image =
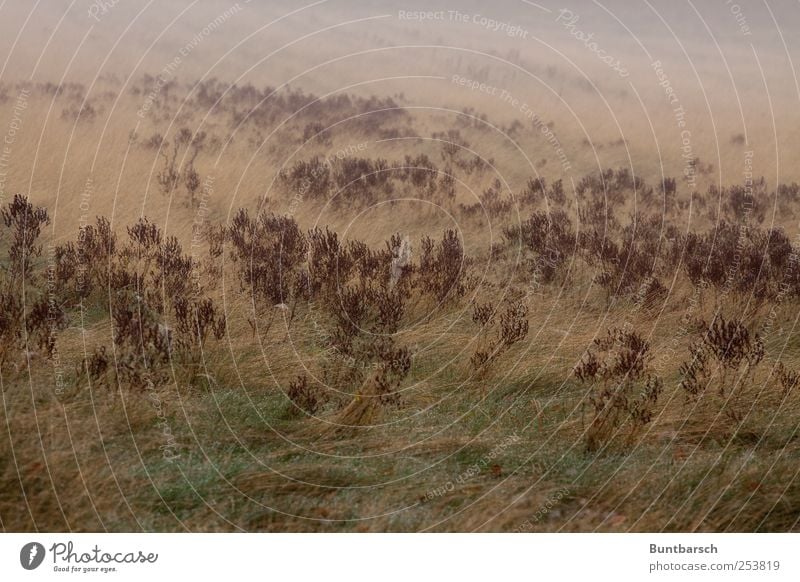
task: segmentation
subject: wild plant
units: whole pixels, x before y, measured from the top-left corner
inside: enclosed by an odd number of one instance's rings
[[[428,237],[422,239],[420,260],[418,272],[419,284],[424,291],[430,294],[440,303],[461,297],[466,291],[465,281],[466,261],[462,243],[455,230],[446,230],[438,244]]]
[[[50,224],[50,220],[46,208],[33,206],[26,197],[20,194],[16,194],[11,202],[0,210],[0,216],[7,230],[3,237],[4,241],[7,245],[8,261],[6,271],[12,283],[32,275],[31,269],[32,261],[41,256],[42,245],[36,243],[43,226]]]
[[[652,420],[663,386],[663,381],[650,370],[652,355],[649,343],[635,331],[613,328],[607,332],[607,337],[595,340],[593,348],[588,349],[573,371],[580,382],[591,385],[588,399],[590,418],[585,434],[587,450],[596,451],[619,436],[623,437],[623,444],[630,444]]]
[[[472,320],[480,325],[481,329],[477,337],[477,346],[470,359],[470,363],[475,373],[480,377],[487,373],[492,363],[513,345],[523,340],[529,332],[528,307],[522,300],[507,298],[505,308],[499,316],[499,328],[496,324],[496,316],[499,311],[493,303],[473,303]]]
[[[772,410],[781,405],[786,387],[792,388],[793,376],[780,367],[776,376],[781,390],[766,389],[755,381],[755,375],[765,356],[764,344],[759,334],[752,332],[741,319],[727,320],[718,315],[709,325],[703,323],[702,337],[689,346],[689,360],[681,363],[680,372],[682,377],[681,386],[686,395],[686,405],[691,407],[691,419],[693,424],[701,423],[697,430],[707,438],[727,438],[743,429],[745,419],[752,416],[752,412]]]
[[[698,398],[711,390],[723,398],[729,396],[733,386],[729,383],[732,378],[735,383],[749,381],[756,368],[766,355],[763,341],[757,333],[753,334],[743,322],[737,319],[727,320],[721,316],[716,316],[710,325],[700,323],[705,329],[700,340],[691,344],[689,348],[690,358],[679,367],[683,378],[681,385],[690,400]]]
[[[306,374],[298,376],[295,380],[290,381],[286,394],[289,400],[293,403],[295,411],[304,413],[309,416],[315,416],[322,408],[327,401],[327,397],[325,391],[315,383],[310,383]]]

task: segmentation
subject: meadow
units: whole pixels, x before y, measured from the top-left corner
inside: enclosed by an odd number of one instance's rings
[[[761,88],[743,87],[739,113],[759,111],[740,129],[729,98],[717,116],[700,117],[701,91],[686,89],[686,72],[653,35],[653,58],[636,61],[609,36],[603,45],[616,60],[612,70],[574,38],[592,21],[551,13],[548,31],[582,66],[551,65],[549,55],[512,48],[541,23],[521,24],[486,53],[426,43],[405,15],[387,25],[379,43],[370,30],[337,36],[336,50],[379,50],[358,57],[372,65],[370,79],[358,81],[359,65],[314,71],[319,45],[285,59],[291,80],[194,70],[187,45],[225,53],[224,27],[245,27],[246,5],[225,13],[221,3],[194,17],[196,35],[177,34],[140,70],[56,76],[58,63],[45,59],[35,73],[0,82],[6,149],[0,152],[0,425],[0,525],[4,531],[572,531],[797,531],[799,527],[800,342],[796,327],[800,302],[800,175],[789,161],[796,152],[792,85],[785,77],[769,106],[786,115],[780,129],[766,121]],[[511,30],[512,16],[424,24],[453,40],[465,29],[485,35]],[[94,44],[101,47],[130,16],[124,3],[104,11]],[[713,62],[697,61],[713,102],[727,93]],[[390,46],[397,39],[416,39],[395,61]],[[337,14],[320,11],[308,26],[325,27]],[[781,73],[774,59],[765,73],[772,83]],[[622,58],[635,82],[619,76]],[[306,25],[286,23],[281,35]]]

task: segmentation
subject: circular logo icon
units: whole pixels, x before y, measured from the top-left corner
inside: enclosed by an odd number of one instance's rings
[[[43,545],[37,542],[30,542],[23,546],[20,552],[20,562],[23,568],[27,570],[33,570],[40,566],[45,557],[45,549]]]

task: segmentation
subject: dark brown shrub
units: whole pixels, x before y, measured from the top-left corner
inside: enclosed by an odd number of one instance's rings
[[[635,331],[611,329],[606,337],[594,341],[595,349],[603,356],[599,359],[592,348],[588,350],[574,369],[575,376],[583,382],[592,385],[587,399],[590,406],[591,418],[585,433],[587,450],[594,451],[609,443],[619,435],[623,435],[625,444],[632,442],[652,419],[663,385],[660,378],[648,371],[651,356],[649,344]]]
[[[306,375],[301,375],[295,380],[290,382],[287,392],[287,396],[294,405],[296,411],[301,411],[309,416],[314,416],[320,411],[326,400],[324,391],[314,385],[310,385]]]

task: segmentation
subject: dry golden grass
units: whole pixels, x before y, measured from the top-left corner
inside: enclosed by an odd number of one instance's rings
[[[230,226],[239,208],[291,216],[304,233],[317,226],[381,251],[395,232],[410,238],[417,262],[425,235],[439,241],[445,229],[457,229],[471,278],[464,297],[443,301],[418,289],[409,294],[396,342],[413,350],[411,369],[398,385],[399,402],[387,403],[372,359],[356,375],[324,334],[336,328],[337,306],[321,295],[291,307],[293,316],[252,294],[227,243],[220,273],[204,278],[208,296],[224,311],[226,337],[209,340],[186,361],[178,350],[155,371],[165,378],[151,389],[126,384],[87,382],[82,360],[115,341],[108,290],[95,290],[82,316],[74,302],[64,305],[70,321],[57,337],[58,364],[34,348],[3,361],[0,454],[0,527],[6,531],[795,531],[800,527],[800,484],[797,473],[800,390],[781,392],[776,364],[800,371],[795,295],[758,301],[750,289],[698,288],[675,263],[657,274],[667,296],[643,305],[629,289],[616,292],[597,283],[602,264],[578,248],[550,281],[532,288],[531,266],[540,256],[509,244],[502,228],[526,220],[535,211],[562,209],[579,235],[596,228],[617,243],[637,210],[677,229],[660,239],[665,248],[686,232],[713,232],[725,220],[750,231],[782,228],[796,251],[800,208],[775,187],[800,180],[796,156],[800,117],[789,32],[798,20],[787,7],[775,7],[788,44],[785,48],[766,12],[750,12],[756,52],[712,6],[697,7],[708,26],[668,5],[658,7],[680,42],[648,12],[612,3],[635,37],[591,3],[580,3],[582,27],[594,31],[608,53],[623,56],[631,76],[619,80],[549,15],[499,6],[491,9],[531,31],[524,44],[470,24],[399,21],[395,4],[345,2],[303,11],[270,28],[263,25],[297,7],[288,3],[248,4],[182,62],[167,100],[161,92],[151,110],[139,117],[150,86],[142,77],[159,73],[194,35],[230,5],[209,1],[180,15],[190,4],[181,0],[137,15],[141,2],[121,2],[86,36],[85,15],[40,6],[23,27],[30,8],[15,2],[0,9],[0,53],[9,57],[0,77],[3,119],[12,119],[21,87],[30,87],[0,191],[3,206],[18,192],[50,213],[39,241],[46,246],[75,242],[80,227],[104,215],[124,243],[128,227],[145,215],[201,262],[209,257],[207,241],[197,242],[196,224]],[[573,368],[609,329],[633,329],[648,342],[663,389],[644,426],[614,425],[598,447],[586,447],[596,385],[578,381]],[[400,180],[368,205],[344,189],[339,206],[286,187],[278,177],[298,161],[350,150],[354,157],[398,163],[425,153],[440,171],[457,177],[452,199]],[[689,400],[680,370],[703,326],[721,313],[763,331],[766,355],[752,376]],[[208,134],[194,165],[205,185],[201,206],[192,204],[182,184],[166,195],[159,186],[164,153],[146,143],[157,133],[173,144],[180,129]],[[472,319],[473,302],[503,303],[515,295],[527,310],[528,334],[478,370],[470,358],[500,333],[497,323],[484,332]],[[619,202],[601,196],[613,219],[594,226],[585,217],[589,196],[575,192],[583,175],[624,167],[656,189],[652,201],[626,187]],[[264,106],[224,101],[213,106],[185,99],[196,82],[213,78],[242,87],[281,87]],[[682,131],[653,70],[652,61],[661,60],[683,107],[700,169],[695,193],[683,180]],[[747,151],[752,151],[753,172],[767,181],[754,192],[764,216],[735,217],[717,189],[743,184]],[[571,166],[568,171],[538,127],[507,99],[454,84],[453,75],[485,83],[528,105],[555,133]],[[307,415],[286,394],[302,373],[321,381],[319,411]],[[563,179],[565,202],[522,200],[529,178]],[[494,216],[466,211],[497,179],[512,209]],[[379,125],[362,124],[372,96],[391,99],[405,114]],[[330,101],[316,114],[274,104],[298,88]],[[449,159],[437,134],[453,129],[470,145]],[[331,125],[328,143],[303,138],[306,127],[319,120]],[[658,187],[665,175],[679,177],[676,199],[664,205]],[[178,461],[164,459],[165,425],[177,444]],[[352,117],[331,98],[364,99]],[[56,98],[45,84],[63,81],[77,84]],[[97,113],[76,120],[72,112],[85,99]],[[459,168],[476,154],[488,164],[484,171]],[[5,228],[0,246],[5,274],[9,239]],[[461,3],[457,9],[488,13],[487,5]],[[63,394],[54,392],[56,372],[67,381]],[[778,287],[785,273],[763,275]],[[35,264],[42,276],[47,255]]]

